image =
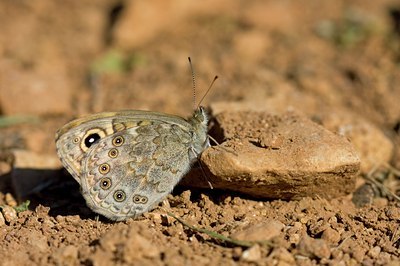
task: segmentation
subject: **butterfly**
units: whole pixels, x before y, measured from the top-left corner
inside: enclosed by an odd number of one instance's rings
[[[69,122],[56,132],[56,147],[57,153],[63,165],[80,185],[81,192],[89,208],[95,212],[115,221],[125,220],[130,217],[135,218],[152,209],[169,194],[180,180],[186,174],[202,152],[210,145],[207,133],[208,117],[203,107],[198,107],[190,118],[186,119],[181,117],[162,113],[136,110],[116,112],[106,112],[92,115]]]

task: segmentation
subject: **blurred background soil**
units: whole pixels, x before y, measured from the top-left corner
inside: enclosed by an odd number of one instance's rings
[[[399,135],[400,129],[400,4],[396,1],[346,0],[334,1],[227,1],[124,1],[120,0],[42,1],[5,0],[0,2],[0,175],[0,202],[5,220],[0,227],[0,265],[233,265],[238,264],[261,265],[358,265],[399,265],[400,229],[400,214],[398,172],[393,168],[400,167]],[[215,75],[219,75],[217,82],[202,104],[207,107],[220,103],[227,109],[248,109],[277,114],[292,110],[301,113],[335,133],[347,136],[360,153],[361,168],[355,193],[329,200],[313,196],[294,201],[258,199],[224,190],[189,189],[180,185],[168,198],[170,211],[191,225],[254,243],[249,247],[225,242],[185,226],[165,213],[165,206],[145,215],[140,219],[114,223],[91,212],[85,205],[75,181],[63,170],[55,152],[54,135],[57,129],[75,117],[106,110],[139,109],[164,112],[188,117],[193,109],[192,80],[187,56],[192,58],[196,75],[198,99],[203,94]],[[31,201],[29,209],[15,214],[7,208],[22,204],[26,199]],[[345,134],[357,127],[357,136]],[[32,188],[32,180],[43,180]],[[354,194],[364,200],[355,202]]]

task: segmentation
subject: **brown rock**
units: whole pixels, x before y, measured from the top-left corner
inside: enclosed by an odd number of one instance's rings
[[[324,230],[322,234],[321,239],[325,240],[330,243],[333,244],[337,244],[340,240],[341,238],[339,232],[331,228],[328,228]]]
[[[276,220],[272,220],[253,225],[251,225],[241,231],[238,232],[231,235],[232,238],[234,239],[246,241],[265,241],[273,238],[279,235],[282,231],[285,226],[284,224]]]
[[[12,221],[17,219],[17,213],[15,209],[10,206],[6,205],[7,206],[2,206],[1,209],[2,214],[4,217],[6,222],[9,223]]]
[[[0,227],[4,225],[5,225],[5,219],[2,213],[0,211]]]
[[[398,207],[392,206],[390,206],[386,208],[385,213],[388,218],[391,219],[400,221],[400,209]]]
[[[350,254],[351,254],[352,258],[356,260],[358,263],[362,262],[367,252],[367,250],[359,244],[358,245],[358,241],[350,238],[348,238],[345,242],[344,240],[342,244],[341,242],[341,248],[345,253]]]
[[[215,115],[228,111],[250,111],[266,112],[274,114],[278,114],[290,110],[301,112],[321,124],[329,130],[337,134],[344,136],[349,139],[360,158],[360,164],[361,172],[366,173],[379,164],[389,163],[394,153],[394,145],[381,129],[365,118],[350,110],[341,106],[322,106],[318,104],[318,99],[307,94],[298,92],[294,88],[283,81],[279,80],[280,84],[284,84],[279,87],[279,94],[270,96],[262,95],[256,99],[252,98],[239,102],[219,102],[211,104],[212,113]]]
[[[216,116],[216,125],[215,135],[220,139],[228,139],[222,147],[213,147],[203,152],[201,159],[213,176],[210,180],[214,187],[233,190],[259,197],[289,199],[316,195],[326,198],[331,198],[347,194],[354,190],[355,178],[359,170],[360,160],[352,145],[344,138],[334,134],[304,117],[293,113],[287,113],[283,115],[270,115],[264,112],[225,112]],[[195,182],[192,180],[183,184],[194,185],[208,186],[201,180]]]
[[[232,257],[235,259],[239,259],[241,256],[243,251],[241,247],[236,247],[232,249]]]
[[[324,127],[330,130],[348,138],[354,146],[360,158],[361,163],[360,167],[362,173],[367,173],[376,167],[383,164],[389,163],[392,157],[394,149],[394,146],[390,139],[384,134],[382,130],[362,117],[349,110],[343,109],[339,109],[329,113],[320,114],[319,117]]]
[[[17,202],[14,197],[13,197],[11,193],[7,193],[6,192],[5,197],[6,204],[12,207],[16,207],[17,206]]]
[[[244,251],[243,252],[241,256],[241,260],[249,262],[254,262],[258,261],[261,257],[261,249],[259,245],[257,244]]]
[[[381,247],[377,246],[376,246],[372,248],[368,251],[367,255],[368,255],[372,258],[374,259],[378,257],[381,251]]]
[[[358,245],[357,245],[353,247],[352,253],[352,257],[359,263],[361,263],[363,260],[366,252],[363,248]]]
[[[268,257],[269,261],[270,259],[272,263],[275,262],[279,262],[279,264],[277,264],[281,266],[286,265],[295,265],[295,260],[293,255],[286,249],[282,247],[277,247],[279,248],[275,248]]]
[[[329,258],[331,254],[330,250],[325,240],[321,239],[315,239],[306,235],[304,236],[303,236],[299,244],[298,249],[300,254],[307,257],[311,258],[315,258],[315,257],[320,259],[325,258]]]

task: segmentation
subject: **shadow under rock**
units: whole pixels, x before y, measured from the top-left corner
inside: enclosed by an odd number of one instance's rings
[[[217,205],[224,204],[228,198],[232,199],[236,197],[246,200],[260,201],[265,202],[275,200],[271,198],[264,198],[256,197],[236,191],[230,190],[229,189],[215,188],[216,182],[219,182],[216,179],[206,167],[202,171],[197,163],[196,163],[189,173],[185,176],[183,178],[174,189],[171,193],[176,196],[180,194],[187,190],[190,190],[190,200],[193,202],[198,202],[202,201],[202,195],[206,195],[210,201]],[[179,204],[170,204],[174,206]],[[214,187],[212,189],[210,185]]]

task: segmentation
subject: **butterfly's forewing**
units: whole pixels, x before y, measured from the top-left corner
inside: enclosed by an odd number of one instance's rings
[[[80,183],[83,157],[103,138],[125,129],[136,126],[144,121],[169,121],[173,124],[178,124],[189,125],[183,118],[175,116],[160,113],[144,111],[132,110],[133,111],[111,112],[106,112],[88,116],[71,121],[58,130],[56,134],[56,149],[62,163],[72,176]],[[96,141],[93,143],[90,142],[91,139]]]
[[[117,113],[101,113],[103,114],[94,115],[74,120],[59,129],[56,134],[56,147],[57,153],[63,165],[79,184],[81,183],[81,178],[82,164],[84,158],[91,146],[96,145],[98,141],[108,135],[113,134],[111,119]],[[98,140],[95,139],[98,135]],[[91,144],[90,140],[94,141]]]

